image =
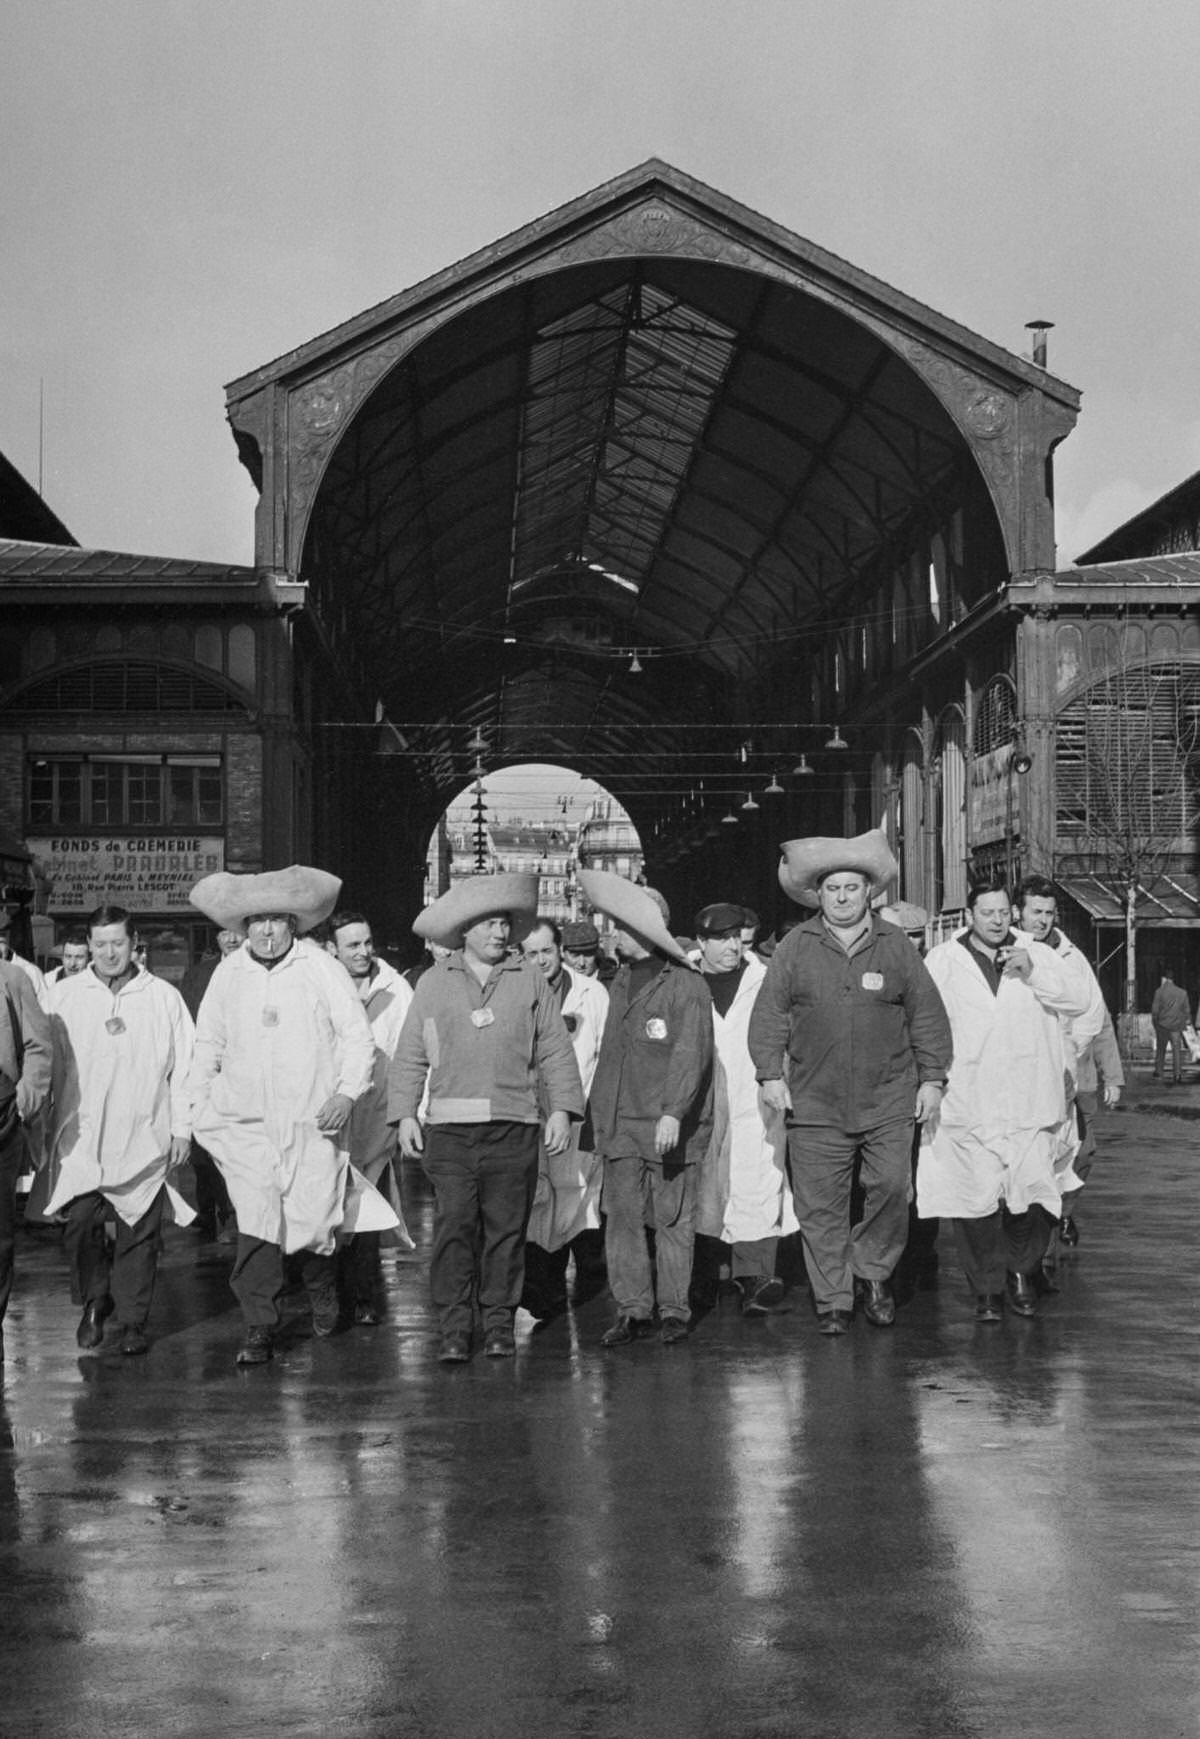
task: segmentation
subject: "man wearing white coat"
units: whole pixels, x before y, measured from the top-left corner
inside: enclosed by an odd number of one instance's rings
[[[534,1201],[527,1229],[525,1283],[521,1304],[541,1319],[565,1309],[567,1261],[573,1249],[576,1257],[576,1299],[581,1298],[581,1279],[589,1290],[603,1274],[600,1198],[604,1164],[593,1150],[587,1118],[582,1124],[572,1124],[570,1144],[562,1153],[551,1157],[542,1145]],[[609,1003],[608,991],[598,978],[566,967],[563,958],[563,932],[552,919],[539,918],[523,943],[524,957],[542,972],[556,1000],[570,1036],[586,1103],[598,1060]]]
[[[784,1114],[765,1104],[747,1043],[750,1019],[767,967],[746,945],[745,908],[730,902],[706,906],[696,917],[694,927],[700,950],[700,971],[712,996],[715,1052],[714,1119],[712,1140],[701,1174],[697,1233],[732,1246],[731,1275],[741,1294],[743,1313],[751,1317],[766,1315],[782,1298],[785,1286],[775,1271],[779,1237],[798,1230],[790,1193],[786,1166],[787,1136]]]
[[[394,1227],[398,1218],[349,1162],[348,1131],[352,1107],[371,1082],[375,1051],[367,1016],[344,970],[306,934],[330,916],[341,889],[339,878],[305,866],[254,875],[217,872],[199,882],[188,897],[219,928],[240,930],[248,941],[217,966],[200,1009],[192,1083],[195,1136],[215,1159],[229,1190],[239,1230],[231,1284],[242,1310],[246,1332],[236,1362],[251,1366],[271,1359],[284,1287],[283,1254],[302,1253],[302,1277],[311,1302],[314,1333],[323,1338],[336,1330],[340,1316],[334,1261],[337,1234]]]
[[[1067,1112],[1064,1022],[1085,1015],[1089,997],[1052,948],[1012,930],[1010,896],[1001,880],[976,884],[968,891],[968,930],[929,951],[925,965],[945,1004],[953,1036],[953,1061],[933,1138],[921,1146],[917,1177],[918,1211],[923,1218],[944,1217],[952,1220],[956,1248],[975,1298],[977,1321],[999,1322],[1006,1301],[1015,1315],[1032,1316],[1038,1307],[1036,1282],[1054,1221],[1060,1217],[1062,1190],[1079,1186],[1075,1172],[1061,1162],[1061,1134]]]
[[[363,913],[347,911],[335,913],[327,927],[329,951],[347,971],[370,1023],[374,1047],[374,1066],[370,1085],[354,1104],[350,1122],[349,1152],[356,1168],[383,1194],[400,1222],[388,1239],[411,1250],[414,1246],[404,1221],[394,1164],[397,1148],[395,1132],[387,1122],[388,1071],[407,1012],[413,998],[413,988],[399,972],[376,954],[371,925]],[[356,1326],[377,1326],[381,1321],[382,1270],[380,1256],[383,1233],[363,1231],[347,1239],[342,1250],[342,1283],[348,1308]]]
[[[55,1049],[50,1154],[54,1187],[46,1208],[47,1217],[66,1210],[64,1245],[70,1267],[74,1301],[84,1306],[75,1341],[81,1350],[93,1350],[103,1341],[105,1319],[115,1311],[122,1330],[121,1351],[129,1355],[148,1351],[145,1331],[156,1275],[161,1223],[167,1212],[180,1224],[190,1223],[194,1213],[168,1181],[168,1175],[190,1152],[190,1117],[186,1083],[192,1058],[193,1026],[184,1002],[174,987],[133,964],[135,933],[129,912],[107,905],[93,912],[87,924],[92,965],[58,985],[55,998]],[[116,1244],[110,1256],[104,1225],[111,1216],[116,1219]]]

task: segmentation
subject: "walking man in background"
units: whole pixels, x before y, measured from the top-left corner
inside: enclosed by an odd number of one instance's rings
[[[0,961],[0,1363],[4,1355],[3,1324],[13,1280],[15,1243],[17,1182],[25,1161],[24,1125],[36,1115],[46,1101],[51,1082],[53,1054],[49,1022],[27,977],[13,964]]]
[[[669,914],[661,895],[608,872],[580,870],[580,886],[590,905],[615,921],[619,970],[611,985],[609,1010],[590,1100],[596,1144],[604,1163],[603,1206],[606,1217],[606,1258],[617,1317],[600,1342],[605,1348],[623,1346],[649,1333],[657,1299],[662,1344],[675,1345],[688,1337],[699,1168],[708,1151],[713,1123],[713,1020],[710,994],[668,930]],[[646,1236],[648,1226],[655,1231],[655,1258],[652,1270]]]
[[[1172,1055],[1172,1084],[1179,1084],[1182,1079],[1182,1034],[1190,1019],[1189,999],[1185,990],[1175,983],[1171,970],[1163,968],[1160,984],[1153,997],[1150,1011],[1156,1040],[1154,1079],[1163,1079],[1166,1049],[1170,1047]]]

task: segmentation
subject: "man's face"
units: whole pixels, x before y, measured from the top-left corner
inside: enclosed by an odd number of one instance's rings
[[[62,950],[62,973],[64,977],[76,975],[85,969],[89,960],[89,951],[87,943],[65,943]]]
[[[861,874],[850,872],[834,872],[824,878],[819,889],[820,910],[826,921],[835,926],[850,928],[860,923],[866,914],[870,891],[869,883]]]
[[[369,925],[364,923],[342,925],[333,936],[333,953],[353,979],[360,980],[368,977],[375,957],[372,933]]]
[[[537,966],[549,982],[556,980],[562,967],[562,952],[555,940],[553,931],[546,925],[539,925],[529,934],[523,945],[524,958]]]
[[[1057,922],[1056,898],[1033,895],[1028,895],[1021,906],[1020,920],[1021,928],[1035,939],[1044,941]]]
[[[290,946],[293,934],[292,920],[287,914],[273,913],[252,915],[247,921],[247,944],[252,955],[261,960],[281,958]]]
[[[1004,939],[1010,926],[1012,914],[1011,904],[1007,894],[1001,891],[981,894],[970,912],[971,927],[975,935],[990,947],[997,947]]]
[[[724,935],[698,938],[701,971],[708,974],[720,974],[733,971],[744,957],[744,940],[739,930]]]
[[[465,954],[479,962],[495,965],[504,959],[511,931],[511,919],[508,913],[496,913],[481,918],[463,931],[463,949]]]
[[[221,957],[226,957],[239,948],[243,939],[238,931],[223,929],[218,932],[216,940],[218,951]]]
[[[98,974],[106,978],[118,977],[127,970],[131,963],[135,942],[123,922],[95,927],[89,931],[89,942],[92,960]]]
[[[586,976],[591,977],[596,975],[599,963],[597,954],[593,952],[580,952],[565,948],[561,951],[566,963],[571,970]]]
[[[617,956],[623,960],[635,960],[648,958],[650,951],[640,939],[630,931],[617,925],[614,932],[614,943]]]

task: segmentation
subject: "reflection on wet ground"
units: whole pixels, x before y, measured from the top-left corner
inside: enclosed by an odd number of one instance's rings
[[[145,1359],[77,1355],[61,1251],[23,1234],[0,1417],[4,1739],[28,1735],[348,1735],[366,1739],[685,1738],[925,1739],[1200,1733],[1197,1359],[1199,1279],[1191,1252],[1199,1193],[1192,1127],[1180,1121],[1133,1114],[1106,1120],[1077,1248],[1060,1263],[1061,1291],[1037,1319],[978,1327],[953,1273],[906,1305],[891,1333],[858,1324],[842,1342],[819,1337],[802,1293],[768,1322],[745,1322],[724,1302],[681,1347],[596,1348],[611,1309],[605,1297],[522,1341],[516,1361],[437,1365],[420,1253],[389,1267],[389,1322],[318,1342],[297,1328],[274,1366],[236,1371],[238,1320],[226,1287],[227,1252],[172,1233]],[[428,1203],[415,1197],[411,1222],[426,1224]]]

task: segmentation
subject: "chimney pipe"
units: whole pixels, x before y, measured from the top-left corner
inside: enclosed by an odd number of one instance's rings
[[[1032,332],[1032,360],[1035,365],[1044,369],[1047,367],[1047,346],[1046,333],[1053,328],[1054,323],[1046,320],[1034,320],[1026,323],[1026,329]]]

